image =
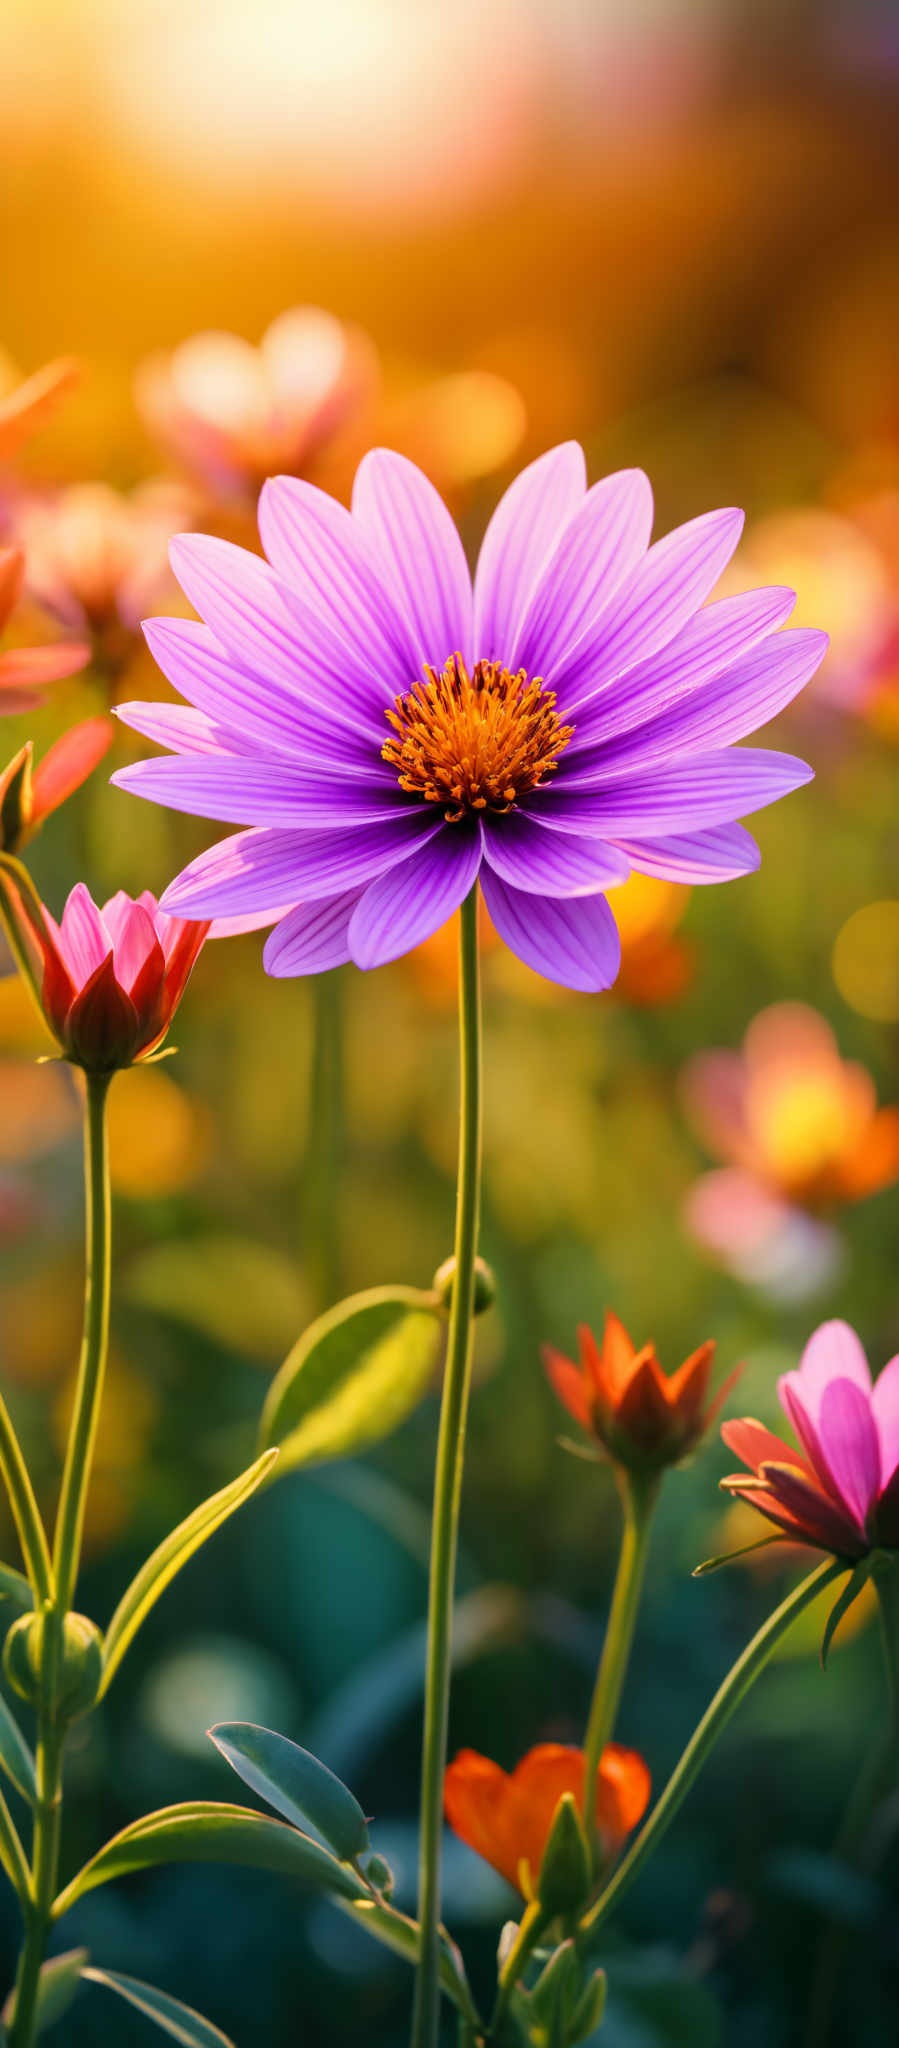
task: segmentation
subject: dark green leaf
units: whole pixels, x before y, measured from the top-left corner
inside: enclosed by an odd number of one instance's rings
[[[312,1324],[294,1347],[270,1389],[262,1415],[260,1445],[282,1447],[279,1475],[300,1466],[356,1452],[388,1435],[412,1412],[433,1379],[442,1343],[443,1321],[430,1296],[408,1287],[384,1287],[348,1298]]]
[[[413,1966],[417,1964],[419,1948],[419,1929],[417,1924],[391,1906],[367,1897],[350,1902],[339,1899],[335,1902],[374,1937]],[[468,1986],[460,1951],[445,1930],[440,1929],[440,1979],[443,1990],[456,2006],[474,2026],[480,2027],[481,2023]]]
[[[208,1731],[214,1744],[239,1776],[293,1826],[311,1825],[342,1860],[353,1862],[370,1846],[366,1818],[352,1793],[323,1763],[284,1736],[250,1723],[219,1724]]]
[[[82,1972],[84,1979],[112,1990],[153,2021],[164,2032],[187,2048],[233,2048],[231,2041],[222,2031],[193,2010],[160,1990],[124,1975],[90,1967]]]
[[[44,1963],[41,1970],[36,2003],[36,2033],[40,2034],[55,2023],[70,2006],[78,1989],[83,1970],[88,1961],[88,1951],[82,1948],[61,1954]],[[13,1990],[7,1999],[2,2011],[2,2020],[5,2028],[12,2024],[15,1994]]]
[[[99,1697],[107,1690],[114,1674],[147,1613],[177,1573],[200,1546],[256,1489],[276,1461],[277,1452],[270,1451],[257,1459],[250,1468],[200,1505],[159,1545],[138,1573],[121,1600],[106,1632],[103,1654],[103,1677]]]
[[[4,1697],[0,1696],[0,1764],[16,1788],[26,1800],[33,1802],[37,1795],[34,1758]]]
[[[57,1899],[52,1912],[57,1919],[91,1888],[141,1869],[169,1862],[222,1862],[272,1870],[294,1877],[318,1891],[333,1892],[352,1900],[368,1895],[362,1881],[322,1846],[288,1825],[247,1809],[211,1802],[192,1802],[166,1808],[146,1816],[118,1833],[87,1863]]]

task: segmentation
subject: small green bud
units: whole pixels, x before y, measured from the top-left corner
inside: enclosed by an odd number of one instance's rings
[[[590,1851],[575,1800],[571,1793],[565,1793],[559,1802],[542,1860],[535,1890],[541,1907],[551,1916],[572,1914],[585,1900],[592,1882],[592,1869]]]
[[[392,1895],[395,1881],[393,1872],[388,1862],[381,1856],[376,1853],[369,1856],[364,1871],[367,1882],[382,1896],[389,1899]]]
[[[103,1668],[103,1638],[96,1625],[86,1616],[71,1612],[63,1618],[55,1692],[55,1710],[60,1719],[71,1722],[96,1704]],[[46,1629],[56,1625],[46,1608],[34,1614],[21,1616],[8,1631],[3,1650],[3,1669],[13,1690],[33,1707],[39,1703]]]
[[[474,1287],[474,1313],[476,1317],[492,1306],[496,1295],[496,1284],[492,1270],[482,1258],[478,1257],[475,1262]],[[450,1256],[440,1266],[435,1274],[432,1285],[442,1307],[448,1310],[451,1304],[456,1265],[455,1257]]]
[[[607,1992],[607,1980],[605,1971],[598,1968],[588,1982],[569,2022],[567,2040],[570,2048],[590,2037],[600,2026],[605,2008]]]
[[[569,1939],[560,1945],[551,1956],[533,1987],[530,1998],[534,2019],[551,2030],[553,2019],[576,1997],[579,1990],[579,1967],[574,1942]]]

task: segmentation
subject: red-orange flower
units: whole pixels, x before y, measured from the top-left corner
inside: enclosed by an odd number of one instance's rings
[[[555,1392],[576,1421],[596,1438],[613,1459],[626,1466],[645,1471],[677,1461],[695,1445],[717,1413],[739,1374],[739,1366],[729,1377],[711,1402],[707,1404],[708,1385],[715,1348],[714,1340],[702,1344],[671,1376],[663,1372],[652,1342],[637,1350],[618,1316],[608,1310],[601,1347],[587,1325],[578,1326],[579,1365],[551,1346],[544,1346],[544,1363]]]
[[[461,1750],[446,1770],[444,1785],[444,1811],[453,1831],[527,1897],[532,1895],[559,1802],[566,1793],[572,1794],[580,1810],[584,1795],[584,1758],[582,1749],[556,1743],[542,1743],[528,1752],[509,1775],[491,1760],[470,1749]],[[601,1846],[605,1857],[613,1855],[644,1814],[650,1795],[650,1774],[642,1757],[635,1751],[610,1743],[603,1751],[597,1776],[596,1815]]]
[[[31,710],[43,702],[43,686],[73,674],[85,666],[90,656],[90,648],[84,641],[51,643],[37,647],[15,647],[0,653],[0,715],[14,715]],[[20,548],[0,548],[0,632],[4,629],[18,599],[23,581],[24,557]]]
[[[59,926],[43,905],[39,923],[35,907],[20,900],[20,919],[42,968],[41,1001],[45,1016],[67,1059],[90,1072],[111,1072],[147,1058],[162,1044],[208,931],[208,923],[173,918],[160,911],[150,891],[133,900],[121,891],[99,908],[84,885],[79,883],[70,893]]]
[[[0,849],[14,854],[22,849],[35,834],[48,816],[81,786],[109,749],[115,732],[112,720],[102,715],[81,722],[61,735],[34,769],[33,764],[33,742],[27,741],[0,772]]]

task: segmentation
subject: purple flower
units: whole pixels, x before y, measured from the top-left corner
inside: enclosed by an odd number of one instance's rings
[[[819,1327],[807,1344],[798,1369],[783,1376],[777,1385],[781,1403],[802,1446],[802,1455],[751,1418],[722,1424],[723,1440],[752,1470],[723,1479],[724,1488],[750,1502],[794,1540],[857,1559],[873,1546],[899,1548],[899,1355],[888,1362],[873,1386],[865,1353],[855,1332],[845,1322],[831,1321]]]
[[[793,606],[793,593],[774,587],[705,603],[737,544],[743,516],[733,509],[703,515],[649,547],[653,498],[645,475],[627,470],[587,488],[582,450],[569,442],[521,472],[492,515],[472,586],[460,538],[440,497],[413,463],[385,449],[368,453],[357,472],[351,512],[305,481],[282,477],[265,484],[258,511],[266,562],[221,539],[191,534],[172,543],[174,571],[205,624],[158,618],[145,627],[151,651],[189,706],[120,705],[119,716],[174,755],[139,763],[113,777],[120,786],[185,812],[249,827],[203,853],[170,886],[163,901],[169,913],[275,927],[265,946],[265,968],[279,977],[329,969],[349,960],[368,969],[399,957],[437,930],[478,880],[500,935],[531,968],[574,989],[602,990],[616,979],[620,943],[605,893],[634,869],[686,882],[726,881],[758,866],[758,847],[737,820],[808,781],[809,767],[790,756],[731,745],[779,712],[813,674],[828,645],[823,632],[778,629]]]

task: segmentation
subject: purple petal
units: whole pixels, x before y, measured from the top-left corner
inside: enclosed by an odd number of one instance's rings
[[[767,1460],[761,1467],[759,1481],[748,1480],[729,1490],[750,1502],[798,1537],[799,1531],[790,1526],[794,1517],[804,1529],[808,1540],[822,1548],[834,1550],[838,1555],[854,1556],[864,1544],[864,1531],[858,1528],[854,1517],[834,1503],[796,1468]],[[785,1511],[785,1516],[780,1518],[775,1510],[779,1502]]]
[[[617,928],[604,894],[565,900],[542,899],[507,886],[487,865],[480,871],[483,893],[492,921],[509,948],[527,965],[551,981],[576,990],[597,992],[612,986],[620,966],[620,943]]]
[[[797,1373],[786,1376],[789,1381],[795,1381],[805,1403],[816,1414],[826,1386],[834,1379],[852,1380],[864,1393],[871,1393],[871,1376],[865,1352],[855,1331],[844,1320],[834,1319],[819,1326],[805,1346]]]
[[[679,835],[732,821],[772,803],[812,779],[812,768],[797,758],[772,751],[736,747],[634,772],[597,788],[568,790],[561,771],[551,787],[528,798],[527,810],[549,828],[587,833],[596,832],[618,839],[644,835],[653,838],[673,832]]]
[[[279,574],[286,602],[304,627],[311,613],[354,655],[357,666],[379,678],[389,697],[406,690],[420,671],[421,652],[411,623],[389,592],[377,557],[360,525],[339,502],[303,479],[281,476],[264,484],[258,507],[259,530],[265,552]]]
[[[880,1483],[882,1488],[887,1486],[899,1466],[899,1355],[887,1363],[875,1381],[871,1401],[871,1409],[879,1437],[881,1466]]]
[[[732,509],[706,514],[673,531],[652,547],[638,568],[618,588],[605,610],[592,624],[549,679],[565,702],[574,701],[576,694],[612,678],[669,645],[709,595],[735,549],[742,530],[743,513]]]
[[[532,895],[555,897],[575,897],[593,894],[626,879],[631,864],[603,840],[546,832],[541,824],[521,811],[514,811],[505,816],[482,819],[484,856],[494,872],[512,887]]]
[[[472,658],[472,589],[469,571],[459,534],[447,508],[429,480],[408,458],[386,449],[374,449],[364,457],[356,473],[352,501],[352,517],[365,534],[379,560],[388,588],[400,595],[414,630],[421,661],[439,666],[457,650],[469,666]]]
[[[623,581],[645,557],[652,529],[653,503],[649,479],[638,469],[610,475],[594,486],[566,528],[538,584],[513,643],[504,657],[510,667],[524,666],[531,676],[551,674],[559,667],[567,650],[577,641]]]
[[[145,621],[144,631],[149,647],[162,672],[186,700],[207,715],[260,743],[266,752],[314,753],[324,760],[370,759],[372,746],[381,736],[381,725],[373,726],[371,739],[355,725],[348,725],[334,706],[334,691],[318,689],[313,703],[303,691],[302,677],[286,688],[270,676],[253,675],[230,659],[206,626],[190,620],[159,618]]]
[[[116,772],[111,779],[115,786],[189,814],[227,823],[325,829],[376,823],[401,807],[405,815],[426,816],[429,806],[409,806],[391,773],[335,777],[295,766],[283,759],[258,760],[249,756],[233,758],[216,754],[171,756],[139,762]]]
[[[442,828],[442,818],[424,827],[405,816],[391,823],[353,828],[339,832],[250,831],[221,842],[194,859],[169,886],[161,902],[168,913],[196,918],[245,915],[305,900],[316,900],[364,886],[388,867],[406,858]]]
[[[756,871],[760,864],[760,851],[755,841],[742,825],[734,823],[694,833],[643,840],[621,840],[616,843],[634,868],[646,874],[685,884],[704,884],[722,882]]]
[[[326,971],[347,963],[350,958],[348,935],[351,916],[359,900],[359,890],[354,890],[335,897],[296,906],[280,922],[267,940],[263,954],[263,964],[268,975],[279,978]]]
[[[574,441],[553,448],[522,471],[506,491],[492,516],[481,547],[475,579],[475,647],[479,656],[506,662],[509,649],[515,645],[520,623],[539,577],[565,527],[582,502],[586,487],[585,463],[581,447]]]
[[[624,767],[667,757],[678,752],[732,744],[768,723],[795,697],[819,667],[829,644],[826,632],[787,629],[770,637],[730,670],[682,698],[681,702],[607,744],[599,742],[593,754],[583,753],[573,765],[575,773],[566,775],[566,787],[591,787],[621,772]]]
[[[480,833],[461,825],[445,826],[431,842],[400,865],[385,872],[367,888],[351,917],[349,935],[352,958],[361,969],[371,969],[398,958],[429,938],[451,916],[471,890],[481,863]]]
[[[834,1483],[841,1497],[863,1528],[870,1510],[880,1491],[881,1478],[880,1447],[869,1398],[852,1380],[833,1380],[824,1391],[818,1418],[818,1431],[821,1447]]]
[[[208,939],[221,939],[252,933],[272,925],[285,917],[296,906],[292,898],[277,906],[270,907],[265,910],[238,916],[212,919],[207,934]]]
[[[61,949],[64,961],[77,988],[87,982],[113,950],[113,939],[104,924],[101,913],[84,883],[74,885],[66,901],[60,925]]]
[[[258,755],[261,749],[244,734],[240,734],[191,706],[137,702],[119,704],[112,707],[113,714],[124,724],[158,744],[184,754],[209,754],[215,756],[241,754]]]
[[[266,562],[232,543],[207,535],[181,535],[170,544],[170,558],[180,585],[226,651],[253,673],[301,696],[308,695],[321,705],[334,704],[337,718],[381,735],[384,705],[395,692],[391,677],[355,656],[335,629],[292,596],[288,605],[285,589]]]
[[[567,752],[571,755],[603,738],[633,729],[649,716],[678,702],[681,696],[729,668],[755,645],[784,623],[795,605],[795,593],[784,587],[772,586],[716,601],[695,614],[668,647],[629,668],[624,678],[605,682],[574,699],[564,692],[562,715],[566,723],[575,720],[576,730]]]

